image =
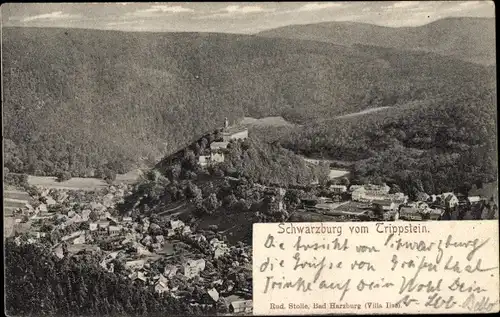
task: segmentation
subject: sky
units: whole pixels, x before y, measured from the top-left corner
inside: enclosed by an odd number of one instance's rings
[[[45,27],[67,27],[88,28],[129,31],[176,32],[219,32],[252,34],[268,29],[295,24],[305,24],[335,21],[348,21],[368,23],[392,27],[415,26],[423,25],[447,17],[494,17],[494,5],[492,1],[386,1],[382,2],[188,2],[136,3],[131,2],[115,3],[34,3],[14,4],[8,3],[1,6],[2,26]]]

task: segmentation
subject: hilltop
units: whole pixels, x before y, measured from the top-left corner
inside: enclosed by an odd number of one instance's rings
[[[477,18],[461,17],[459,18],[446,18],[418,27],[386,27],[354,22],[330,22],[302,25],[292,25],[264,31],[257,34],[259,36],[274,38],[282,38],[312,40],[350,46],[358,44],[379,46],[404,50],[431,52],[471,62],[487,65],[494,65],[496,60],[495,39],[495,18]]]
[[[4,136],[7,140],[5,165],[10,171],[53,176],[62,171],[70,171],[73,176],[87,177],[123,173],[142,162],[150,166],[163,156],[174,153],[206,133],[218,128],[223,117],[228,116],[231,121],[248,116],[253,117],[280,116],[294,124],[302,124],[379,106],[403,107],[410,101],[434,102],[440,98],[475,91],[487,91],[495,88],[495,71],[493,67],[485,67],[430,53],[412,52],[369,46],[349,47],[315,41],[268,38],[257,36],[205,33],[142,33],[75,29],[3,28]],[[480,101],[477,107],[483,107],[484,102]]]

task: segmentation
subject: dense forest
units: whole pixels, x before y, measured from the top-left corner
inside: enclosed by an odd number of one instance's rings
[[[324,165],[314,166],[307,165],[304,160],[291,151],[283,148],[278,143],[268,144],[251,137],[245,140],[234,140],[229,143],[227,149],[223,150],[225,158],[224,162],[201,168],[197,161],[199,155],[207,150],[209,142],[217,139],[218,130],[200,139],[181,151],[165,158],[154,169],[150,170],[140,182],[136,184],[132,194],[126,197],[124,202],[119,208],[122,213],[147,214],[162,212],[172,203],[193,202],[192,206],[201,214],[212,213],[222,207],[248,211],[251,205],[258,202],[262,199],[262,194],[249,194],[245,186],[251,191],[255,190],[253,183],[284,187],[306,187],[316,180],[326,184],[329,167]],[[231,185],[226,177],[226,175],[237,182]]]
[[[452,96],[443,97],[428,103],[418,102],[399,108],[392,108],[367,115],[348,118],[319,121],[276,135],[284,146],[296,152],[312,156],[351,161],[353,181],[361,183],[370,181],[377,183],[381,182],[396,183],[407,193],[416,191],[434,193],[455,190],[461,191],[460,186],[476,184],[479,188],[483,183],[496,181],[498,169],[496,135],[496,96],[494,91],[481,87],[475,86],[465,92]]]
[[[179,300],[172,297],[159,295],[150,287],[139,285],[117,274],[111,273],[99,266],[98,257],[89,255],[69,258],[59,259],[53,255],[45,244],[34,244],[22,243],[18,246],[12,239],[8,239],[5,246],[5,250],[6,314],[14,316],[135,316],[141,315],[156,316],[187,314],[215,314],[215,309],[203,311],[200,307],[190,306],[188,302]]]
[[[201,33],[144,33],[52,28],[3,28],[3,63],[4,127],[6,166],[11,172],[25,172],[38,175],[57,175],[67,170],[74,176],[89,176],[108,177],[142,163],[148,165],[162,157],[185,147],[192,139],[221,126],[224,116],[232,122],[245,115],[255,117],[280,115],[292,122],[310,125],[318,120],[378,106],[406,107],[409,102],[430,103],[429,109],[447,97],[474,92],[475,88],[494,89],[495,70],[430,53],[410,52],[364,46],[345,47],[329,43],[303,40],[267,38],[257,36]],[[484,107],[489,100],[478,98],[477,107]]]
[[[294,153],[281,147],[279,143],[268,143],[262,142],[257,138],[251,138],[241,142],[237,142],[231,143],[224,162],[220,168],[230,175],[234,175],[243,176],[253,181],[263,184],[275,184],[281,186],[302,185],[306,185],[310,184],[316,180],[323,181],[327,178],[329,170],[328,166],[308,166],[305,161]]]

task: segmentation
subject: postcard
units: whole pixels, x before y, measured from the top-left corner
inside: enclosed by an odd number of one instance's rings
[[[11,316],[190,316],[492,313],[499,312],[498,173],[495,12],[493,1],[308,1],[300,2],[193,2],[5,3],[0,7],[2,77],[4,272],[5,315]]]

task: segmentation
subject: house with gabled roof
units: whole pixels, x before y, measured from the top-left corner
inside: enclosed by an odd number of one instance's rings
[[[443,193],[442,196],[444,201],[444,205],[449,208],[453,208],[457,206],[459,204],[459,200],[455,194],[453,193]]]

